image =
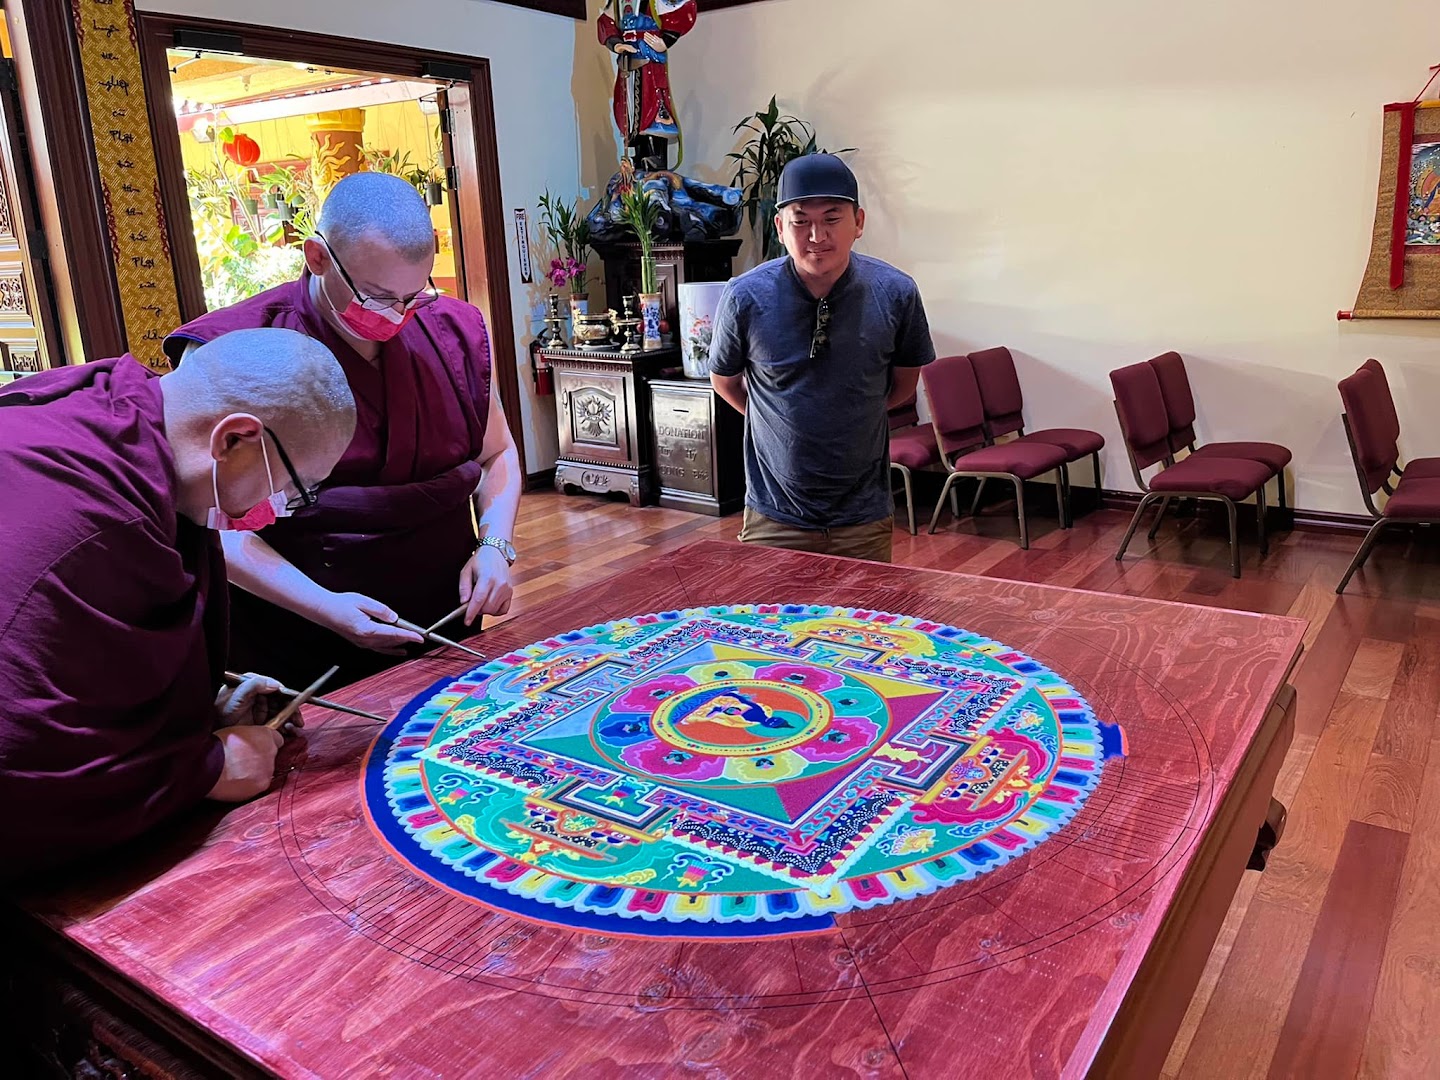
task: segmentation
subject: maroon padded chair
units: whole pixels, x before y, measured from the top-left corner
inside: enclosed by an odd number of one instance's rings
[[[1101,434],[1084,429],[1051,428],[1025,433],[1023,416],[1023,393],[1010,350],[1004,346],[970,353],[985,415],[984,427],[988,439],[993,442],[1007,435],[1016,434],[1016,441],[1045,443],[1058,446],[1066,452],[1067,466],[1088,456],[1092,461],[1097,501],[1101,494],[1101,476],[1100,451],[1105,445]],[[1073,521],[1073,513],[1069,513],[1068,467],[1066,473],[1067,512]]]
[[[949,472],[936,505],[929,531],[934,533],[947,496],[953,496],[954,483],[963,478],[1008,480],[1014,485],[1022,549],[1028,549],[1028,529],[1023,482],[1052,471],[1056,472],[1057,504],[1062,528],[1068,526],[1065,501],[1065,451],[1051,444],[1022,442],[991,445],[984,428],[985,417],[973,365],[967,355],[940,358],[920,370],[941,460]],[[972,517],[978,511],[979,489],[971,508]]]
[[[1272,474],[1266,465],[1249,459],[1191,455],[1176,462],[1171,440],[1172,429],[1158,375],[1150,362],[1142,362],[1110,372],[1118,418],[1136,482],[1144,494],[1115,558],[1121,560],[1146,509],[1154,500],[1163,500],[1160,514],[1173,497],[1218,500],[1227,507],[1232,575],[1240,578],[1240,563],[1236,503],[1255,495],[1262,555],[1269,550],[1266,532],[1264,488]],[[1163,466],[1146,485],[1143,470],[1160,462]]]
[[[1150,363],[1154,368],[1159,381],[1171,429],[1169,442],[1172,454],[1187,450],[1190,456],[1227,458],[1257,461],[1265,466],[1278,482],[1278,505],[1282,510],[1288,507],[1284,470],[1292,458],[1291,450],[1281,445],[1263,442],[1224,442],[1196,445],[1197,437],[1195,429],[1196,409],[1193,394],[1183,359],[1178,353],[1172,351],[1153,358]]]
[[[908,403],[889,409],[889,450],[890,468],[901,473],[909,530],[912,535],[916,534],[914,503],[911,476],[912,470],[923,469],[940,463],[940,455],[931,425],[920,425],[915,398]]]
[[[1400,431],[1399,419],[1383,368],[1372,358],[1338,384],[1344,410],[1342,418],[1367,509],[1376,519],[1335,591],[1342,594],[1354,573],[1366,562],[1384,526],[1399,523],[1440,523],[1440,458],[1416,459],[1401,467],[1398,446]],[[1383,489],[1389,497],[1383,508],[1376,508],[1374,496]]]

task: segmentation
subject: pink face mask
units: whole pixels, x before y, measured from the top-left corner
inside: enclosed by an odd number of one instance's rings
[[[354,297],[344,309],[338,308],[329,297],[323,277],[319,283],[326,300],[349,331],[365,341],[384,342],[396,336],[409,322],[416,312],[409,308],[398,314],[392,306],[367,306]]]
[[[369,341],[380,342],[388,341],[399,333],[415,314],[411,309],[397,314],[391,306],[378,311],[366,307],[353,299],[343,311],[338,312],[340,318],[351,331],[359,337]]]
[[[218,531],[257,531],[270,525],[280,518],[290,517],[288,501],[284,491],[275,491],[267,451],[262,438],[262,451],[269,485],[272,491],[269,497],[254,506],[241,517],[232,517],[220,508],[218,492],[218,461],[212,462],[212,490],[215,501],[207,516],[207,528]]]

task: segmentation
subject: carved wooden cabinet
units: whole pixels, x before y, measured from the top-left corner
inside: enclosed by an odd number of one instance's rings
[[[661,506],[719,516],[731,514],[742,507],[745,492],[743,454],[743,417],[713,391],[708,381],[679,378],[662,378],[649,381],[652,417],[651,436]]]
[[[554,372],[559,448],[555,477],[555,488],[563,493],[572,488],[599,494],[618,492],[627,495],[633,506],[655,503],[657,491],[650,435],[650,402],[647,380],[663,371],[678,368],[680,360],[678,347],[646,352],[622,352],[573,349],[541,350]]]

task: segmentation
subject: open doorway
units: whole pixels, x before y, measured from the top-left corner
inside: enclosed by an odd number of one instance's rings
[[[137,17],[148,104],[182,316],[187,320],[298,277],[304,261],[300,246],[311,230],[324,193],[344,175],[363,169],[396,173],[412,183],[430,206],[436,235],[435,283],[442,291],[481,308],[490,331],[494,383],[523,461],[523,437],[488,62],[392,45],[144,12]]]
[[[310,235],[325,193],[344,176],[362,170],[391,173],[410,181],[431,208],[437,250],[434,280],[443,294],[466,297],[454,263],[455,201],[448,191],[440,104],[446,87],[438,81],[397,79],[380,74],[329,69],[312,64],[170,49],[167,54],[195,245],[207,309],[226,306],[301,276],[304,239]]]

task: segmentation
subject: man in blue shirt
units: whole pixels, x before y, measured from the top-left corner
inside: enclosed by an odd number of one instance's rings
[[[766,263],[732,280],[718,305],[709,360],[712,386],[744,416],[747,495],[740,541],[889,562],[891,557],[893,509],[888,460],[888,407],[914,399],[920,368],[936,358],[920,294],[913,278],[880,260],[851,252],[865,225],[856,180],[845,163],[829,154],[798,157],[785,167],[778,186],[776,226],[789,256]]]

